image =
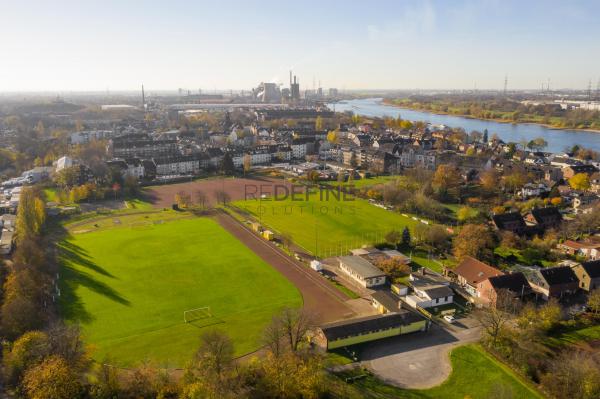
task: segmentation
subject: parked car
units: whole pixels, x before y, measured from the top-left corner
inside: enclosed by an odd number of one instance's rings
[[[444,315],[443,318],[445,321],[451,324],[453,324],[455,320],[454,316],[450,315]]]

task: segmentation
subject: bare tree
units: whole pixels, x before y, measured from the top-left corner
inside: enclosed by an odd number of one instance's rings
[[[286,307],[278,317],[285,336],[288,342],[290,349],[294,352],[298,351],[300,343],[305,340],[308,332],[314,324],[311,316],[302,309],[298,309]]]
[[[542,377],[542,384],[554,397],[561,398],[578,398],[587,399],[598,398],[600,394],[600,361],[596,359],[592,353],[587,353],[582,351],[564,350],[559,357],[553,360],[550,366],[548,373]]]
[[[218,202],[223,203],[221,204],[226,205],[231,199],[230,195],[225,191],[223,190],[218,190],[216,191],[215,192],[215,196]]]
[[[272,321],[266,328],[263,335],[263,341],[264,343],[275,358],[279,358],[283,354],[284,350],[285,340],[285,334],[283,330],[281,322],[279,317],[273,317]]]
[[[177,205],[181,208],[186,208],[190,206],[191,204],[191,200],[190,195],[183,191],[179,191],[175,196],[175,201]]]
[[[509,321],[513,319],[517,311],[517,302],[510,291],[506,290],[499,290],[496,295],[494,300],[487,306],[482,307],[476,314],[476,316],[481,323],[486,333],[490,339],[492,346],[495,346],[504,328]]]
[[[208,201],[207,196],[203,191],[199,190],[195,192],[195,196],[196,204],[200,206],[201,209],[206,209],[207,199]]]
[[[587,301],[588,306],[591,310],[594,315],[594,316],[598,316],[600,313],[600,288],[596,288],[589,293],[588,298],[588,303]]]
[[[293,242],[292,237],[290,234],[286,233],[282,233],[280,236],[281,241],[284,247],[287,249],[290,247],[292,242]]]
[[[196,360],[205,370],[213,373],[218,376],[222,374],[231,364],[233,360],[234,349],[233,344],[228,335],[221,331],[215,330],[205,332],[201,336],[201,343],[196,355]]]

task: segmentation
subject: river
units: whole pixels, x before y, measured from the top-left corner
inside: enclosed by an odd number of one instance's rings
[[[562,152],[576,144],[600,152],[600,133],[579,130],[559,129],[552,129],[538,124],[516,124],[474,119],[451,115],[442,115],[418,111],[386,105],[381,102],[382,98],[372,98],[368,99],[352,100],[327,105],[338,112],[352,111],[356,114],[367,116],[378,117],[390,116],[395,118],[399,116],[403,119],[414,121],[423,121],[438,125],[442,124],[454,128],[461,127],[468,133],[474,130],[482,132],[487,128],[490,138],[495,132],[504,142],[514,142],[518,143],[524,139],[528,141],[538,137],[544,138],[548,143],[546,150],[555,153]]]

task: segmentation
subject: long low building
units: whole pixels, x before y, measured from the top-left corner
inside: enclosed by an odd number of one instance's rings
[[[419,331],[427,331],[430,322],[420,315],[406,310],[398,310],[398,312],[340,321],[324,325],[319,328],[314,338],[315,343],[328,350],[344,347]]]
[[[343,256],[339,258],[339,265],[340,269],[354,280],[364,287],[368,288],[385,284],[386,280],[386,274],[367,260],[359,256]]]

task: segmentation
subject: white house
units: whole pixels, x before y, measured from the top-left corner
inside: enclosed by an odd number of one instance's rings
[[[159,176],[169,175],[190,174],[197,173],[199,170],[199,159],[195,156],[179,156],[175,157],[155,158],[154,162],[156,166],[156,174]]]
[[[79,144],[88,143],[94,140],[99,140],[111,138],[114,134],[114,132],[109,130],[93,130],[89,131],[84,131],[76,132],[71,134],[70,139],[71,144]]]
[[[521,197],[525,199],[533,197],[537,197],[544,193],[551,191],[544,183],[526,183],[521,190]]]
[[[63,156],[56,161],[56,167],[55,171],[57,172],[63,169],[71,167],[74,165],[74,160],[71,158],[67,156]]]
[[[295,159],[304,159],[307,153],[307,143],[296,143],[292,142],[290,145],[292,152],[292,157]]]
[[[406,296],[406,303],[415,308],[418,306],[422,308],[427,308],[453,303],[453,292],[451,288],[445,285],[429,284],[415,284],[417,281],[413,282],[414,295],[410,295]]]

